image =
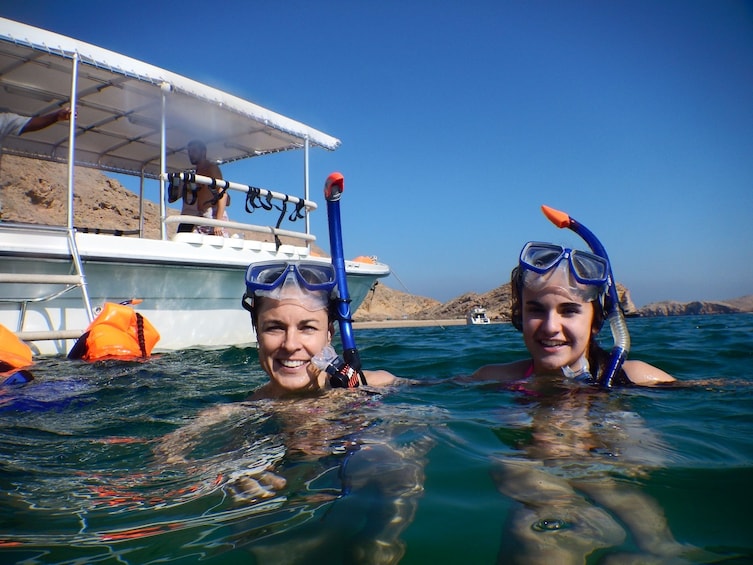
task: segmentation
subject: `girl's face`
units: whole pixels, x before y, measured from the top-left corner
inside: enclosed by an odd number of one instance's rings
[[[576,371],[580,366],[579,360],[586,355],[592,335],[592,325],[594,314],[593,302],[585,302],[559,287],[548,287],[535,292],[524,287],[522,294],[522,314],[524,342],[533,359],[534,371],[538,374],[560,372],[566,365]]]
[[[311,311],[304,308],[294,301],[266,299],[260,302],[257,314],[257,335],[259,360],[262,367],[270,378],[270,386],[273,392],[280,395],[292,392],[320,389],[324,387],[326,373],[317,369],[311,362],[312,357],[321,351],[331,340],[331,330],[326,309]]]

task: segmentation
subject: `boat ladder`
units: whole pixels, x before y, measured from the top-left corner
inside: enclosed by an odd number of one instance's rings
[[[73,274],[19,273],[0,273],[0,283],[31,285],[39,284],[50,285],[58,285],[62,287],[42,296],[11,298],[3,301],[19,303],[20,311],[17,330],[14,332],[19,339],[26,341],[77,339],[82,335],[84,329],[67,329],[32,331],[23,331],[28,305],[32,303],[40,303],[49,301],[76,289],[80,289],[83,303],[90,323],[94,318],[88,291],[83,264],[77,246],[75,236],[76,229],[72,228],[45,226],[34,226],[35,231],[66,232]],[[11,224],[5,227],[16,227]]]

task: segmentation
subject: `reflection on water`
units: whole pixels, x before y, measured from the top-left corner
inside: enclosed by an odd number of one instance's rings
[[[401,563],[510,562],[528,551],[525,540],[574,531],[573,542],[603,546],[588,556],[588,564],[631,554],[640,561],[659,551],[631,516],[651,525],[646,508],[663,518],[677,543],[698,548],[700,553],[683,555],[684,562],[707,563],[710,553],[738,555],[731,563],[753,562],[753,545],[749,542],[747,509],[753,502],[753,395],[750,384],[753,355],[753,316],[630,320],[634,356],[665,368],[693,386],[677,390],[626,390],[608,395],[596,394],[586,404],[566,391],[547,403],[520,392],[446,382],[445,377],[469,373],[481,364],[514,360],[525,355],[520,335],[506,325],[360,331],[359,343],[365,363],[421,382],[376,394],[334,395],[293,405],[272,402],[240,403],[263,380],[253,348],[163,354],[144,363],[103,362],[93,365],[61,359],[42,359],[34,369],[36,380],[21,388],[0,390],[0,558],[13,563],[61,563],[278,562],[321,563],[386,562],[399,558]],[[231,403],[238,408],[192,435],[180,435],[210,409]],[[166,438],[175,438],[170,450],[163,449]]]
[[[622,395],[580,387],[566,378],[538,377],[534,375],[525,384],[525,394],[518,399],[528,417],[525,423],[525,440],[515,444],[515,452],[498,458],[493,472],[500,492],[518,503],[510,514],[507,540],[499,561],[507,563],[583,563],[597,551],[620,546],[630,537],[645,560],[692,559],[702,556],[703,562],[711,555],[676,542],[659,503],[642,491],[639,481],[666,463],[666,447],[638,414],[628,409]],[[611,560],[618,560],[618,554],[612,554]]]

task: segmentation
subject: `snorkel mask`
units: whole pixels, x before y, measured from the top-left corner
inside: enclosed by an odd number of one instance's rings
[[[245,309],[251,311],[254,305],[254,297],[267,297],[278,301],[287,300],[293,301],[309,311],[315,311],[328,308],[336,284],[334,268],[329,264],[310,261],[276,261],[272,260],[253,264],[247,269],[246,278],[246,292],[243,297],[242,304]]]
[[[530,284],[536,284],[535,275],[542,281],[542,287],[558,273],[563,276],[557,282],[566,281],[568,285],[567,290],[586,300],[592,301],[603,295],[605,299],[606,320],[609,321],[614,343],[608,366],[599,380],[600,385],[610,389],[613,380],[626,358],[630,345],[630,337],[620,304],[610,262],[605,249],[596,236],[584,226],[565,213],[543,205],[541,210],[549,220],[559,228],[568,228],[580,236],[589,246],[593,254],[580,251],[575,251],[555,245],[532,242],[524,246],[519,262],[525,285],[527,276]],[[588,371],[587,362],[584,370]]]
[[[586,252],[571,249],[549,243],[529,242],[524,246],[519,258],[523,286],[535,291],[548,287],[560,288],[567,294],[576,296],[585,302],[595,301],[608,286],[608,263],[602,257]]]

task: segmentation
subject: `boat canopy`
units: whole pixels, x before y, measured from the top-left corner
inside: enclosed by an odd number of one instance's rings
[[[187,169],[186,146],[191,139],[201,139],[208,146],[208,155],[219,164],[271,153],[317,146],[329,150],[335,150],[341,143],[338,139],[248,101],[179,75],[117,53],[58,34],[0,17],[0,111],[32,116],[48,113],[73,102],[76,108],[74,153],[76,165],[151,178],[160,178],[163,126],[165,173],[178,172]],[[61,122],[49,128],[19,136],[8,136],[3,143],[3,153],[68,163],[70,125]]]

